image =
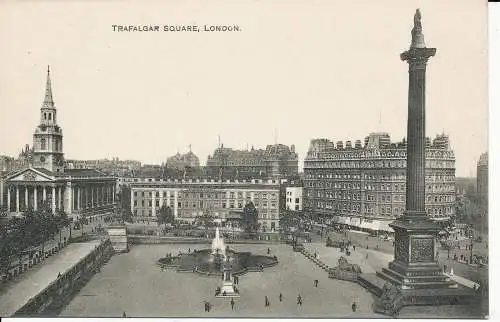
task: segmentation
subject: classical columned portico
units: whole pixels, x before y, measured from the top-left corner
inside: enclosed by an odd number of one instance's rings
[[[18,182],[10,183],[7,188],[7,210],[17,212],[25,212],[31,209],[35,211],[39,210],[39,205],[44,203],[44,201],[50,201],[47,205],[52,212],[55,213],[56,209],[62,209],[62,188],[59,183],[53,182],[48,183],[44,182],[38,182],[34,181],[32,182]],[[12,193],[15,193],[14,205],[12,201]]]

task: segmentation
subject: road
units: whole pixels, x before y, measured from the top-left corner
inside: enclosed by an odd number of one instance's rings
[[[455,274],[475,282],[482,284],[486,281],[488,281],[488,268],[486,267],[481,268],[472,266],[452,260],[455,253],[459,256],[462,254],[469,258],[470,254],[470,250],[466,250],[463,248],[450,251],[450,259],[447,258],[447,250],[440,248],[438,250],[438,262],[441,267],[447,266],[447,272],[449,272],[452,267]],[[357,249],[360,248],[366,250],[367,248],[375,254],[380,253],[382,257],[394,254],[394,247],[392,241],[386,241],[379,238],[370,236],[367,234],[350,231],[347,233],[347,237]],[[327,233],[325,229],[323,232],[323,237],[317,234],[318,230],[311,232],[312,242],[321,242],[326,243],[327,236],[334,238],[341,238],[342,234],[330,229]],[[473,254],[487,256],[489,250],[485,247],[487,243],[480,243],[474,242],[473,249]],[[376,267],[379,263],[378,259],[374,264]]]

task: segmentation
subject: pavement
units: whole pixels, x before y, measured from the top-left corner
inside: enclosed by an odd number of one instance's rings
[[[70,235],[74,238],[80,236],[84,233],[88,234],[101,223],[101,226],[105,226],[103,219],[104,215],[94,215],[91,223],[83,226],[83,229],[76,230],[68,227],[62,228],[60,235],[58,232],[54,237],[54,238],[47,241],[44,246],[44,251],[48,251],[53,248],[58,246],[59,242],[64,240],[64,238],[69,239]],[[16,256],[11,263],[12,268],[8,271],[13,272],[17,266],[18,268],[19,260]],[[29,255],[27,254],[23,256],[21,261],[22,265],[29,264]],[[0,286],[0,292],[12,282],[10,281],[5,284]],[[40,245],[32,249],[35,251],[41,250],[42,246]],[[24,275],[20,275],[14,278],[16,280],[20,278]]]
[[[271,256],[277,255],[279,262],[276,266],[265,268],[263,272],[250,272],[241,276],[237,286],[240,292],[240,298],[235,299],[235,309],[231,310],[230,299],[215,298],[215,289],[223,283],[219,278],[199,276],[190,272],[181,273],[171,269],[162,272],[155,262],[166,253],[175,253],[198,247],[191,244],[163,244],[159,245],[134,245],[128,253],[113,256],[66,307],[61,313],[60,317],[121,317],[124,311],[128,317],[271,317],[290,318],[294,317],[311,318],[325,317],[336,318],[371,318],[384,317],[373,312],[372,305],[374,300],[373,295],[357,284],[328,278],[328,274],[300,253],[293,252],[290,246],[282,244],[266,245],[254,244],[250,245],[234,244],[229,247],[239,251],[249,251],[255,254],[265,255],[269,246],[271,250]],[[204,301],[209,301],[212,307],[210,312],[204,312]],[[303,306],[297,305],[296,298],[300,294],[303,301]],[[269,297],[270,307],[264,307],[265,295]],[[353,302],[357,303],[358,309],[353,313],[351,306]],[[283,296],[283,302],[278,301],[280,292]],[[316,278],[319,282],[318,287],[313,286]]]
[[[26,272],[7,289],[0,294],[0,316],[5,317],[11,316],[31,299],[42,291],[51,283],[56,280],[59,273],[63,274],[99,245],[100,241],[90,241],[92,242],[70,244],[59,252],[45,260],[45,261]]]

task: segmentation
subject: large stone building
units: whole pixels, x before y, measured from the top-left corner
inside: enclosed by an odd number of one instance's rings
[[[228,219],[241,214],[245,205],[252,201],[258,212],[258,221],[261,225],[263,231],[277,231],[279,226],[279,203],[280,185],[277,180],[270,180],[254,179],[249,181],[243,180],[228,180],[220,181],[211,179],[168,180],[149,178],[136,179],[130,183],[131,191],[131,210],[134,217],[140,220],[150,220],[155,219],[162,205],[171,207],[175,218],[182,221],[193,222],[195,218],[204,214],[213,215],[223,226]]]
[[[391,143],[388,133],[372,133],[366,139],[363,147],[359,139],[353,147],[349,140],[345,145],[339,141],[336,145],[328,139],[315,139],[311,141],[310,147],[304,162],[304,209],[310,213],[327,217],[333,222],[344,224],[357,229],[379,231],[392,231],[387,225],[405,211],[406,175],[406,142]],[[428,214],[436,220],[446,220],[455,212],[455,158],[446,135],[439,135],[432,141],[428,138],[426,142],[426,183],[425,190],[426,196],[425,207]]]
[[[119,160],[119,158],[112,158],[111,160],[107,159],[87,160],[65,160],[65,169],[96,169],[104,172],[111,175],[116,176],[121,176],[132,175],[136,171],[141,168],[141,162],[134,160]]]
[[[209,156],[207,162],[207,175],[213,178],[237,178],[241,179],[262,178],[281,178],[298,175],[298,157],[294,145],[288,146],[281,144],[275,144],[273,145],[268,145],[265,150],[251,148],[251,150],[235,150],[222,146],[214,151],[213,155]]]
[[[42,203],[48,202],[53,212],[59,209],[63,210],[70,215],[100,214],[112,211],[115,200],[115,178],[106,175],[98,170],[88,169],[65,169],[64,165],[63,142],[62,128],[57,124],[57,110],[54,103],[52,93],[50,75],[48,70],[46,84],[45,97],[40,112],[40,123],[35,129],[33,137],[33,146],[28,163],[25,168],[11,172],[0,180],[0,205],[10,213],[22,213],[29,208],[38,209]]]
[[[185,171],[187,167],[188,168],[196,168],[200,167],[200,165],[199,158],[190,150],[190,151],[184,154],[177,153],[177,154],[168,158],[166,163],[166,167],[172,169],[178,170],[181,171]]]
[[[488,199],[488,152],[481,155],[479,160],[477,164],[477,192],[480,197],[482,202],[487,205]]]

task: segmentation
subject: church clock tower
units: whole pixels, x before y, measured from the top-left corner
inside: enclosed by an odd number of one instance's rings
[[[62,130],[57,124],[57,113],[53,99],[52,94],[50,75],[50,70],[48,66],[47,73],[47,77],[44,101],[40,110],[40,123],[36,128],[33,137],[33,167],[38,168],[43,168],[55,172],[64,172],[64,163],[62,139],[63,137]]]

